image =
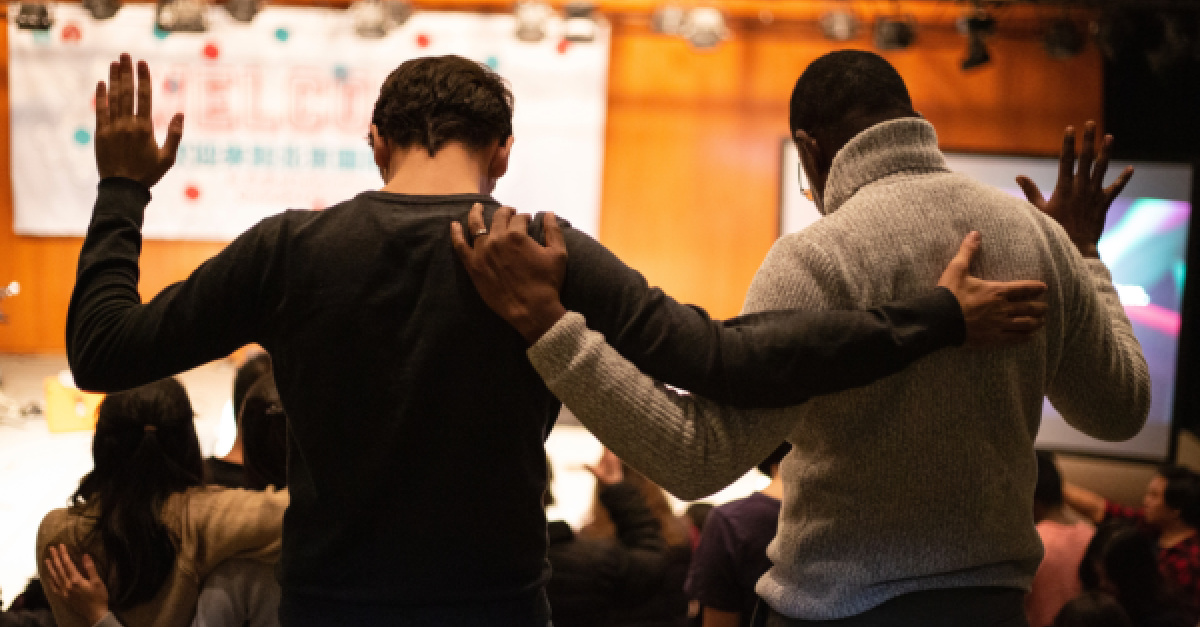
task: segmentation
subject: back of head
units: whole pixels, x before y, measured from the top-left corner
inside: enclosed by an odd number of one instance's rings
[[[1102,551],[1101,561],[1104,576],[1114,589],[1115,595],[1131,616],[1136,617],[1163,606],[1169,598],[1165,580],[1159,568],[1157,556],[1158,548],[1154,538],[1134,527],[1125,527],[1115,531],[1108,539]]]
[[[757,465],[757,469],[764,475],[770,478],[774,478],[777,468],[792,448],[789,442],[784,442],[764,460]]]
[[[280,399],[273,375],[268,372],[248,392],[242,407],[240,421],[243,434],[244,458],[243,464],[247,489],[262,490],[270,486],[281,489],[286,487],[287,417]]]
[[[371,120],[381,135],[402,148],[423,147],[432,157],[449,142],[460,142],[470,149],[483,149],[497,142],[503,142],[512,135],[513,98],[503,79],[484,65],[458,56],[449,55],[438,57],[425,57],[406,61],[390,74],[381,88]]]
[[[1184,467],[1173,465],[1169,465],[1159,468],[1158,475],[1167,480],[1162,499],[1167,507],[1179,511],[1183,523],[1192,528],[1200,529],[1200,475]]]
[[[798,129],[804,131],[830,150],[827,159],[832,160],[832,151],[840,147],[864,129],[886,119],[916,115],[906,86],[901,76],[886,60],[874,53],[855,50],[842,50],[826,54],[809,65],[798,79],[792,93],[790,105],[790,126],[793,136]]]
[[[73,498],[75,505],[98,508],[97,517],[92,533],[99,537],[104,549],[105,578],[109,586],[112,605],[117,609],[125,609],[152,599],[174,565],[176,541],[161,520],[162,506],[169,495],[203,484],[203,461],[193,421],[194,415],[187,393],[178,381],[171,378],[107,396],[99,406],[93,446],[94,468],[83,479]]]
[[[240,420],[241,409],[248,391],[264,375],[272,372],[272,363],[268,353],[260,352],[250,356],[238,369],[234,378],[232,395],[234,415]]]
[[[690,533],[684,521],[675,515],[671,505],[663,489],[635,469],[622,462],[624,482],[636,488],[650,511],[658,521],[665,540],[668,546],[689,546],[691,540]],[[599,497],[601,487],[598,482],[591,512],[592,521],[579,531],[581,536],[596,538],[616,538],[615,524]]]
[[[1098,591],[1089,591],[1070,601],[1062,608],[1054,620],[1053,627],[1133,627],[1131,620],[1119,603],[1111,597]]]
[[[1038,474],[1034,494],[1034,502],[1045,507],[1058,507],[1063,505],[1064,501],[1062,486],[1062,479],[1056,466],[1054,454],[1044,451],[1037,451],[1037,458]]]

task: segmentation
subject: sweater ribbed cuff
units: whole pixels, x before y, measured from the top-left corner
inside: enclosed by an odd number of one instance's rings
[[[96,204],[96,213],[115,214],[130,218],[140,227],[143,222],[145,208],[152,199],[150,191],[143,183],[124,177],[108,177],[101,180],[98,186],[98,194]]]
[[[527,351],[527,356],[534,367],[547,383],[568,368],[570,363],[581,349],[587,330],[585,317],[577,312],[568,311],[545,333]]]
[[[925,310],[930,317],[931,325],[931,331],[941,346],[960,346],[965,343],[967,331],[965,318],[960,304],[952,292],[944,287],[939,287],[926,297],[919,297],[917,302],[927,302],[929,306]]]

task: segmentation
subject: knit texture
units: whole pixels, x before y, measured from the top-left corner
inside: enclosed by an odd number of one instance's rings
[[[836,155],[825,193],[826,217],[801,232],[779,239],[747,292],[746,312],[785,308],[858,309],[921,293],[933,287],[968,231],[980,230],[984,242],[972,272],[989,280],[1040,279],[1049,285],[1047,325],[1034,339],[1019,346],[993,350],[945,349],[878,383],[781,410],[738,410],[665,388],[639,372],[586,327],[582,316],[569,313],[529,351],[530,359],[557,397],[615,453],[683,499],[696,499],[724,487],[767,456],[785,438],[795,447],[781,466],[786,490],[778,535],[768,551],[775,567],[759,582],[758,592],[776,611],[799,619],[835,619],[859,614],[895,596],[915,591],[968,586],[1028,587],[1043,553],[1030,510],[1037,471],[1033,447],[1046,395],[1070,424],[1093,437],[1120,441],[1138,433],[1149,409],[1150,385],[1146,365],[1103,263],[1082,258],[1061,227],[1029,204],[947,169],[931,124],[912,118],[884,122],[861,133]]]

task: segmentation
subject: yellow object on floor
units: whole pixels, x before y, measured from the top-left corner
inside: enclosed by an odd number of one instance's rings
[[[46,418],[49,431],[53,433],[60,433],[76,431],[89,431],[94,429],[96,421],[96,409],[105,395],[85,392],[63,384],[59,377],[46,377],[44,381],[46,404]]]

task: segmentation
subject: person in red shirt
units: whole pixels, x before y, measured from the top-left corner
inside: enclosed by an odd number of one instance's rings
[[[1033,506],[1037,529],[1044,548],[1044,556],[1025,601],[1026,614],[1031,627],[1046,627],[1052,624],[1062,607],[1081,593],[1082,589],[1079,572],[1081,562],[1096,530],[1090,522],[1074,519],[1067,514],[1064,502],[1061,476],[1058,471],[1052,454],[1045,451],[1037,451],[1038,474]]]
[[[1200,475],[1188,469],[1172,465],[1161,467],[1155,477],[1148,483],[1141,508],[1132,508],[1116,504],[1093,492],[1067,482],[1063,484],[1064,499],[1069,506],[1097,523],[1112,519],[1130,520],[1156,537],[1159,549],[1158,559],[1160,568],[1167,579],[1179,588],[1195,604],[1200,604],[1200,540],[1197,536],[1197,530],[1200,526]]]

